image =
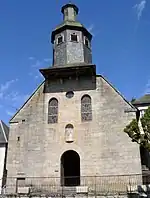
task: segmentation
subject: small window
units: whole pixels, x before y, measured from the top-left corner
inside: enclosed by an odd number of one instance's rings
[[[91,47],[89,45],[89,39],[88,41],[87,37],[85,37],[85,44],[87,47]]]
[[[71,34],[71,41],[77,42],[78,40],[77,36],[74,32],[74,34]]]
[[[59,36],[57,39],[57,43],[58,45],[62,43],[63,41],[63,36]]]
[[[74,96],[74,92],[72,91],[70,91],[66,93],[66,97],[68,98],[72,98]]]
[[[20,142],[20,136],[18,136],[17,139],[18,142]]]

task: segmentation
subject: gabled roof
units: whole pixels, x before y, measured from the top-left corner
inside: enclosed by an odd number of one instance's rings
[[[146,94],[140,98],[133,101],[132,104],[135,105],[143,105],[150,104],[150,94]]]
[[[0,122],[0,143],[7,143],[8,141],[9,132],[9,128],[1,119]]]

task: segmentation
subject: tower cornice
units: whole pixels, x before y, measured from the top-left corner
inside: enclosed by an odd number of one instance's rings
[[[77,22],[72,22],[68,21],[66,22],[61,24],[55,28],[56,29],[52,31],[51,38],[51,42],[53,43],[55,39],[55,35],[60,33],[65,30],[69,29],[72,30],[76,30],[81,31],[83,32],[85,36],[87,36],[90,41],[92,38],[92,34],[80,23],[76,21]]]
[[[53,67],[41,69],[39,70],[46,80],[47,79],[51,79],[62,78],[70,76],[84,76],[88,75],[92,76],[96,76],[96,65],[92,64],[77,64],[79,65],[75,64],[70,64],[72,65],[67,65],[67,67],[61,66],[57,67]]]

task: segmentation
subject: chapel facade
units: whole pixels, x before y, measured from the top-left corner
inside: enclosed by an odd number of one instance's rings
[[[18,182],[26,182],[26,178],[43,178],[47,177],[52,178],[59,178],[56,185],[73,186],[78,186],[83,185],[82,177],[95,176],[107,176],[141,174],[141,164],[139,146],[130,139],[123,131],[125,127],[132,119],[136,117],[136,108],[130,103],[101,75],[96,74],[96,66],[92,61],[92,50],[91,46],[92,36],[88,30],[77,20],[78,10],[76,5],[70,3],[62,6],[63,22],[52,31],[51,40],[53,47],[53,62],[52,66],[48,68],[40,69],[41,74],[44,76],[44,80],[30,97],[10,121],[10,130],[7,161],[7,182],[13,184],[14,180],[8,180],[15,177]]]

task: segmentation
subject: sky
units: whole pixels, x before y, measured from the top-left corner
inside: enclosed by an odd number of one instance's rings
[[[150,7],[150,0],[94,0],[90,1],[80,0],[72,0],[79,8],[79,14],[78,19],[93,35],[92,47],[93,61],[97,68],[97,73],[102,75],[120,91],[123,96],[128,100],[133,98],[138,98],[144,94],[150,93]],[[50,40],[51,31],[62,21],[61,6],[70,1],[63,0],[0,0],[0,119],[7,123],[12,116],[21,106],[43,80],[39,72],[39,68],[46,68],[51,66],[52,60],[52,46]]]

